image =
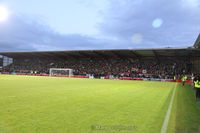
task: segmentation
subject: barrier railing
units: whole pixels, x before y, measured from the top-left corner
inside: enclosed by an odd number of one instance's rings
[[[121,77],[119,78],[114,78],[114,80],[130,80],[145,81],[154,81],[169,82],[182,82],[182,80],[165,79],[151,78],[137,78],[125,77]],[[37,76],[50,77],[49,74],[32,74],[16,73],[14,74],[6,73],[5,72],[1,74],[6,75],[11,75],[26,76]],[[55,76],[50,76],[52,77],[56,77],[71,78],[91,78],[88,76],[77,75],[71,76],[66,76],[59,75]],[[187,80],[186,83],[191,84],[192,84],[192,80]],[[113,80],[107,77],[103,79],[108,79]]]

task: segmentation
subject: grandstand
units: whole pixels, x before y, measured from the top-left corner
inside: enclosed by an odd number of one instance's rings
[[[2,55],[9,58],[13,59],[13,63],[7,63],[10,65],[4,65],[2,72],[5,73],[31,73],[36,72],[33,74],[49,74],[49,69],[53,67],[60,68],[70,68],[74,70],[76,75],[96,75],[96,77],[103,76],[105,77],[110,75],[114,75],[118,77],[121,75],[125,75],[127,77],[133,77],[137,78],[139,75],[133,75],[132,71],[136,69],[139,71],[138,74],[143,70],[146,70],[145,76],[158,76],[167,75],[171,78],[175,75],[180,75],[186,72],[188,74],[196,73],[200,73],[199,68],[200,64],[199,60],[200,54],[200,49],[196,48],[197,44],[195,44],[195,48],[176,48],[154,49],[118,50],[93,50],[71,51],[61,51],[39,52],[5,52],[0,53]],[[162,67],[165,66],[166,70]]]

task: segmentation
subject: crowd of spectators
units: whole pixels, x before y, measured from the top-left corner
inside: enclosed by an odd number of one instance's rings
[[[117,78],[118,77],[124,77],[145,78],[173,78],[175,75],[178,76],[184,73],[190,73],[191,71],[190,64],[185,64],[185,62],[189,62],[184,60],[164,59],[160,60],[152,59],[133,59],[127,58],[123,59],[117,58],[107,58],[109,59],[100,58],[90,59],[92,58],[72,59],[62,59],[54,58],[56,59],[42,58],[35,58],[33,59],[19,59],[14,60],[13,64],[10,65],[6,67],[4,67],[3,72],[12,73],[24,73],[28,74],[32,73],[37,74],[48,74],[50,68],[69,68],[74,70],[74,75],[81,75],[83,76],[88,75],[92,75],[95,77],[101,77],[112,76]]]

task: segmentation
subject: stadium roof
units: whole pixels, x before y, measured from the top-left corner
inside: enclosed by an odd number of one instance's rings
[[[200,57],[200,49],[192,48],[166,48],[164,49],[131,49],[111,50],[84,50],[64,51],[56,51],[28,52],[0,52],[0,55],[9,56],[7,57],[16,58],[35,58],[39,57],[56,58],[89,58],[87,57],[94,58],[102,57],[105,58],[111,57],[124,58],[139,58],[152,57],[156,58],[167,57]]]
[[[194,45],[195,48],[200,48],[200,33]]]

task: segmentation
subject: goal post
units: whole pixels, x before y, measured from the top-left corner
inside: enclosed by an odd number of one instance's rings
[[[73,76],[73,69],[65,68],[50,68],[49,71],[49,76],[66,76],[70,77]]]

